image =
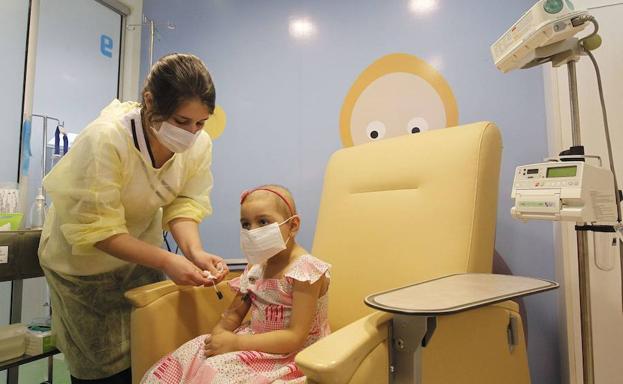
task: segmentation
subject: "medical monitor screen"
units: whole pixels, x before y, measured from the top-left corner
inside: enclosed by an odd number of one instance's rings
[[[566,177],[572,177],[576,176],[577,170],[577,166],[567,166],[565,167],[556,167],[548,168],[547,171],[546,176],[547,178]]]

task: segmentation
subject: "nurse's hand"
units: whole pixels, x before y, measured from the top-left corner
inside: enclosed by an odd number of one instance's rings
[[[223,278],[227,275],[229,271],[227,265],[221,257],[211,254],[202,250],[192,253],[189,258],[194,264],[202,270],[208,270],[216,278],[210,281],[209,285],[217,283],[223,280]]]
[[[167,260],[164,266],[163,270],[170,279],[178,285],[185,285],[200,286],[212,284],[211,280],[205,277],[200,269],[186,258],[182,256],[172,254]]]

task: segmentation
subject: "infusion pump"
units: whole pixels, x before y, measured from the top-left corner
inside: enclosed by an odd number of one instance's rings
[[[491,51],[496,67],[505,73],[511,70],[529,66],[532,61],[538,60],[538,49],[570,38],[585,28],[586,23],[573,22],[580,17],[588,14],[586,10],[576,10],[570,0],[540,0],[531,8],[491,46]]]
[[[547,162],[520,166],[516,168],[512,192],[512,197],[515,201],[511,211],[512,216],[518,219],[525,220],[533,219],[542,220],[585,222],[615,222],[617,218],[616,203],[614,193],[614,179],[610,170],[587,164],[581,161],[567,161],[563,162]]]

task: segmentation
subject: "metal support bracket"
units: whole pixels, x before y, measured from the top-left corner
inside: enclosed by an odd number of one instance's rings
[[[397,384],[412,384],[421,382],[421,349],[429,343],[436,328],[436,317],[416,316],[408,315],[394,314],[392,322],[391,335],[392,347],[390,353],[390,382]]]

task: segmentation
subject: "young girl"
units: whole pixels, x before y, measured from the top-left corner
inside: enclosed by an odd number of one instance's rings
[[[241,247],[249,263],[241,277],[232,280],[228,285],[238,293],[230,306],[210,334],[198,337],[188,342],[153,366],[143,378],[143,383],[228,383],[305,383],[305,378],[294,362],[297,352],[330,333],[327,316],[329,275],[330,265],[310,255],[294,241],[300,226],[300,219],[296,212],[295,204],[288,190],[277,185],[267,185],[243,193],[241,197]],[[249,322],[241,323],[250,310]]]

